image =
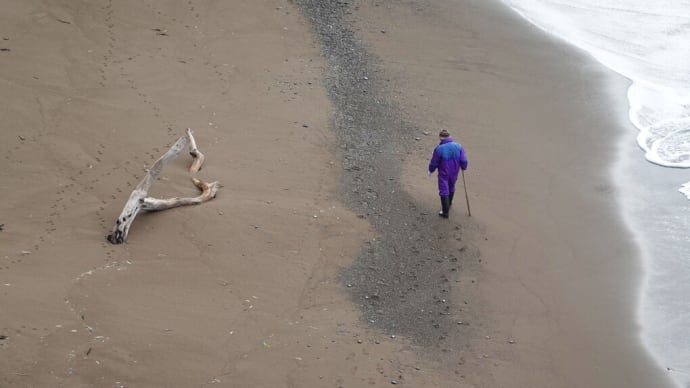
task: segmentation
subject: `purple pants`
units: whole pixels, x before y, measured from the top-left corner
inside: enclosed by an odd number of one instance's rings
[[[455,187],[457,179],[457,176],[453,178],[445,176],[438,175],[438,187],[440,196],[447,196],[451,193],[455,192]]]

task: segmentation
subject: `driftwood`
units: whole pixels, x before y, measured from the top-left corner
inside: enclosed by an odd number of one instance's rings
[[[205,159],[204,155],[198,149],[191,129],[188,128],[185,136],[179,138],[166,153],[161,156],[153,165],[139,184],[135,187],[117,220],[112,233],[107,236],[107,240],[113,244],[120,244],[126,241],[130,227],[138,213],[142,211],[159,211],[181,206],[200,204],[214,198],[220,186],[219,182],[206,183],[192,176],[193,184],[203,192],[197,197],[159,199],[146,196],[148,191],[160,174],[164,166],[178,156],[185,146],[189,145],[189,153],[194,158],[189,170],[192,175],[200,170]]]

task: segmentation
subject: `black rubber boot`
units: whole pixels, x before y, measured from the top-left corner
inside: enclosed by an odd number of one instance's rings
[[[439,216],[443,217],[444,218],[448,218],[449,216],[450,201],[449,196],[440,196],[442,208],[441,212],[439,212]]]
[[[453,200],[455,192],[450,192],[449,197],[449,210],[450,208],[451,207],[452,207]]]

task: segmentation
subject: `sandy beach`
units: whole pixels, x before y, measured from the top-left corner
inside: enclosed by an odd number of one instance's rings
[[[634,245],[617,215],[616,188],[607,176],[627,107],[610,96],[628,85],[580,53],[538,31],[499,4],[471,1],[393,1],[315,2],[307,0],[223,1],[144,1],[50,2],[9,0],[0,15],[0,78],[3,107],[0,231],[0,387],[355,387],[396,385],[418,387],[667,387],[664,367],[655,365],[639,344],[634,312],[640,268]],[[126,244],[114,245],[105,240],[133,189],[153,164],[189,126],[206,160],[198,178],[223,184],[215,199],[199,205],[137,215]],[[439,205],[434,179],[426,177],[426,163],[443,127],[467,148],[471,164],[466,176],[471,218],[461,193],[447,222],[435,215]],[[197,196],[187,170],[193,158],[184,152],[164,169],[149,194],[157,198]]]

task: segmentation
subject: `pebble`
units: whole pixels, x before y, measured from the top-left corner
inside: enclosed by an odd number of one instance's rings
[[[371,221],[382,233],[381,244],[378,239],[362,253],[367,259],[347,270],[348,278],[357,280],[357,301],[366,311],[366,322],[376,321],[375,325],[384,331],[404,327],[413,329],[404,331],[405,339],[429,335],[437,338],[439,330],[427,324],[418,324],[416,320],[420,316],[446,314],[442,311],[418,312],[423,305],[408,301],[400,303],[394,298],[373,299],[381,290],[392,295],[437,295],[441,287],[433,277],[436,266],[425,266],[424,257],[452,252],[447,248],[439,246],[432,236],[418,232],[437,223],[437,215],[410,205],[405,196],[395,195],[399,191],[398,176],[392,181],[388,168],[397,166],[406,153],[375,145],[392,142],[412,147],[411,154],[424,145],[421,141],[433,134],[433,127],[420,128],[406,136],[397,136],[399,111],[386,96],[379,102],[379,91],[386,95],[385,80],[374,63],[370,63],[367,51],[353,36],[345,19],[341,19],[340,2],[311,2],[297,2],[309,18],[323,46],[322,51],[329,56],[333,55],[339,73],[335,80],[347,84],[333,89],[335,108],[342,119],[339,125],[343,140],[340,145],[346,174],[352,185],[346,189],[346,197],[353,205],[357,217]],[[408,268],[416,270],[414,286],[400,281],[397,271],[401,262],[410,263]],[[404,311],[412,306],[416,313],[402,316],[405,322],[389,322],[389,318]],[[379,78],[365,94],[361,93],[364,88],[369,89],[369,82],[360,82],[368,77],[368,72]],[[415,212],[425,217],[419,220],[414,217]],[[446,300],[442,307],[452,304],[452,300]],[[412,218],[415,225],[406,225]],[[377,308],[387,313],[379,315]],[[385,282],[378,286],[379,278]],[[386,30],[379,26],[381,34]],[[388,337],[395,340],[395,334]],[[367,268],[370,262],[373,268]]]

